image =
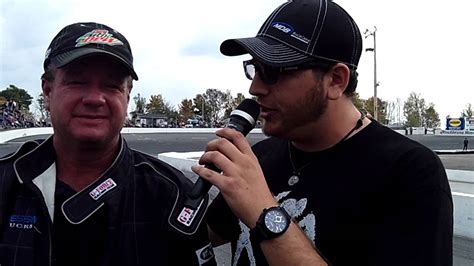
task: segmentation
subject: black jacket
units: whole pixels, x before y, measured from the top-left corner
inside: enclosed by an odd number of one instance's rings
[[[128,148],[126,142],[122,139],[121,150],[113,163],[96,181],[67,199],[61,206],[55,205],[56,172],[55,167],[55,154],[51,137],[42,143],[28,142],[22,145],[17,152],[0,159],[0,266],[19,265],[55,265],[57,255],[55,251],[53,218],[56,212],[61,211],[67,221],[74,225],[79,225],[101,213],[106,225],[99,229],[106,231],[100,265],[196,265],[200,264],[211,265],[215,264],[204,223],[189,231],[176,217],[182,217],[184,195],[193,185],[181,172],[154,157]],[[206,210],[208,197],[198,212],[193,214],[191,218],[200,219]]]

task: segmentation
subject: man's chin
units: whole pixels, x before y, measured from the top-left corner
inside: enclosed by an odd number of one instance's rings
[[[86,144],[87,143],[95,143],[97,144],[105,142],[110,138],[107,132],[103,132],[99,130],[95,130],[91,129],[89,130],[82,131],[80,132],[76,132],[73,134],[73,138],[78,142]]]
[[[272,137],[276,137],[280,136],[279,131],[280,131],[278,126],[277,125],[265,122],[264,121],[262,128],[262,132],[265,136]]]

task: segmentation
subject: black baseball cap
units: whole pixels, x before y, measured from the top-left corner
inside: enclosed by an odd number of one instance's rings
[[[58,68],[64,67],[69,63],[79,58],[95,54],[104,54],[112,57],[116,59],[129,69],[133,79],[138,80],[138,77],[133,68],[133,58],[130,46],[126,38],[117,31],[103,24],[92,22],[86,22],[82,23],[74,23],[63,28],[53,39],[46,52],[44,63],[43,65],[45,70],[51,64]]]
[[[234,39],[230,39],[223,42],[220,47],[221,53],[230,56],[240,55],[249,53],[257,60],[265,64],[276,67],[294,66],[313,61],[328,61],[345,63],[351,70],[356,70],[362,51],[362,39],[360,31],[353,19],[345,10],[335,3],[329,0],[289,0],[274,10],[266,20],[255,37]]]

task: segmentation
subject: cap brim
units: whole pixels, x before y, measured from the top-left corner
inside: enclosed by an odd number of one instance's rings
[[[130,72],[133,79],[138,81],[138,77],[133,68],[130,64],[120,57],[113,53],[104,50],[93,48],[83,48],[81,49],[77,49],[67,52],[63,53],[51,58],[51,62],[55,67],[60,68],[65,66],[73,61],[82,57],[97,54],[102,54],[110,56],[122,63]]]
[[[265,36],[257,36],[248,38],[230,39],[223,42],[220,47],[221,53],[228,56],[234,56],[246,54],[250,54],[256,59],[261,62],[268,65],[277,67],[292,66],[316,60],[315,59],[301,53],[294,49],[293,49],[282,43]]]

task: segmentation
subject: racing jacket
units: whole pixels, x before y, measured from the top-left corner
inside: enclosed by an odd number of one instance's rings
[[[121,137],[121,149],[112,165],[98,178],[91,184],[69,198],[60,206],[54,205],[56,180],[55,159],[52,137],[41,143],[33,141],[24,143],[16,152],[0,159],[0,266],[37,265],[54,265],[55,251],[53,240],[53,221],[55,211],[61,211],[71,224],[80,224],[89,219],[99,210],[104,214],[106,223],[102,230],[107,230],[102,265],[216,265],[204,222],[198,223],[191,231],[183,229],[183,210],[181,206],[193,184],[181,172],[154,157],[128,148],[125,140]],[[201,219],[207,208],[208,196],[200,209],[192,215],[192,219]]]

